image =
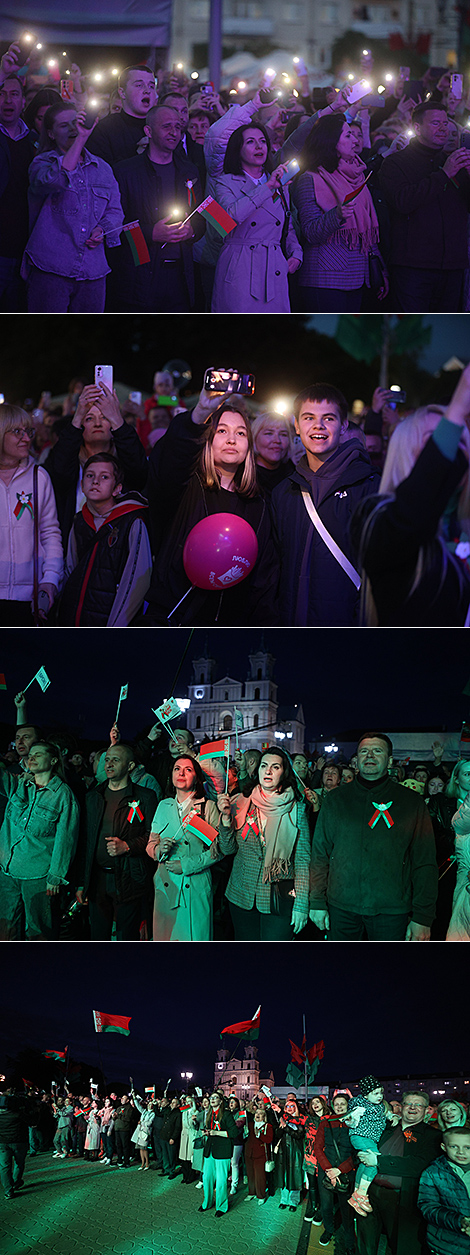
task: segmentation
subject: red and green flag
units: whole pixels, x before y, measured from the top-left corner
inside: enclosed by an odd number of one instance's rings
[[[212,742],[203,744],[200,749],[198,757],[201,761],[207,758],[227,757],[230,753],[230,738],[227,738]]]
[[[67,1057],[67,1047],[64,1051],[50,1050],[43,1052],[43,1057],[47,1059],[51,1059],[57,1061],[65,1062]]]
[[[131,250],[132,256],[136,267],[149,262],[150,257],[147,245],[142,230],[138,221],[128,224],[124,224],[122,230]]]
[[[112,1015],[93,1010],[95,1032],[114,1032],[126,1035],[130,1035],[129,1025],[131,1017]]]
[[[211,846],[218,836],[218,830],[209,824],[203,819],[197,816],[190,818],[188,822],[184,825],[185,830],[200,838],[207,847]]]
[[[223,238],[239,224],[210,196],[198,205],[197,212],[200,214],[215,228]]]
[[[5,675],[2,673],[0,673],[0,690],[6,690],[7,687],[5,679]]]
[[[261,1007],[260,1005],[254,1016],[249,1020],[236,1023],[228,1026],[221,1031],[220,1036],[221,1038],[226,1035],[235,1036],[248,1040],[257,1040],[259,1035],[260,1025],[260,1017]]]

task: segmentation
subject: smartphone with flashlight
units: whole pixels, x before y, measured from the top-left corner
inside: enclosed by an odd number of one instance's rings
[[[463,76],[460,74],[451,74],[451,91],[454,97],[455,98],[461,100],[462,98],[463,82]]]
[[[25,65],[30,55],[34,45],[36,37],[27,33],[22,33],[15,42],[20,49],[20,53],[17,55],[16,68],[20,68]]]
[[[113,367],[110,365],[95,365],[94,378],[95,376],[95,386],[100,387],[104,384],[109,389],[112,394],[113,390]]]
[[[269,104],[276,100],[276,91],[267,87],[259,89],[259,97],[262,104],[265,105]]]
[[[362,99],[370,93],[371,86],[369,81],[363,79],[353,84],[348,93],[348,101],[350,105]]]
[[[298,160],[294,158],[288,162],[286,171],[284,173],[280,181],[282,185],[283,185],[289,182],[299,170],[299,165]]]
[[[223,393],[228,391],[248,396],[253,396],[255,389],[255,377],[252,375],[244,375],[234,368],[208,368],[205,373],[204,380],[204,389],[209,393],[214,392]]]
[[[214,85],[210,80],[201,84],[200,88],[200,92],[201,96],[210,96],[214,94]]]
[[[460,141],[460,147],[470,150],[470,130],[462,133]]]
[[[401,405],[405,404],[407,395],[406,392],[407,391],[395,389],[390,391],[386,402],[390,408],[395,409],[397,405]]]

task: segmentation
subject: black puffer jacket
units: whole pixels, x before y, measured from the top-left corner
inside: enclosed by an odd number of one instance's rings
[[[353,583],[330,552],[309,518],[301,493],[307,490],[323,523],[350,562],[354,562],[349,536],[350,519],[360,501],[377,490],[379,477],[362,445],[354,438],[337,449],[316,472],[311,472],[305,455],[292,473],[272,493],[271,504],[281,563],[279,602],[281,622],[286,625],[305,626],[348,626],[355,623],[358,611],[359,596]]]

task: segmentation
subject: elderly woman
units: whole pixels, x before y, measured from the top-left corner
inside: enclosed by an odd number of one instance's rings
[[[248,1114],[248,1136],[245,1143],[245,1161],[248,1184],[248,1192],[245,1202],[256,1197],[260,1206],[266,1202],[267,1179],[266,1174],[267,1164],[273,1165],[272,1152],[272,1146],[274,1130],[273,1125],[269,1122],[266,1107],[260,1106],[255,1107],[253,1114]]]
[[[294,445],[294,431],[291,419],[275,412],[267,412],[259,415],[252,421],[252,429],[258,482],[265,493],[270,494],[274,488],[294,470],[294,464],[292,460]]]
[[[212,939],[212,889],[211,866],[220,857],[216,837],[212,841],[192,827],[192,820],[201,821],[216,831],[219,826],[219,815],[216,803],[205,800],[203,774],[199,763],[189,756],[181,754],[175,759],[172,773],[173,797],[162,800],[157,807],[146,852],[156,861],[153,938],[158,941],[204,941]]]
[[[225,1106],[224,1100],[219,1092],[213,1092],[210,1097],[210,1104],[205,1119],[204,1131],[205,1143],[203,1155],[203,1201],[198,1211],[206,1211],[213,1206],[213,1194],[215,1186],[215,1215],[219,1218],[228,1211],[228,1179],[233,1147],[237,1134],[237,1127],[232,1114]]]
[[[218,839],[223,854],[236,854],[226,892],[234,927],[236,940],[289,940],[304,928],[308,917],[308,894],[310,855],[310,842],[308,821],[304,803],[300,799],[290,761],[283,751],[274,746],[263,752],[258,771],[258,781],[249,798],[239,794],[234,802],[224,793],[217,798],[217,805],[223,817]]]
[[[0,404],[0,622],[3,626],[14,625],[30,625],[40,617],[44,620],[52,606],[63,576],[63,551],[52,484],[48,474],[43,467],[37,467],[30,452],[34,432],[29,415],[21,407],[5,404]],[[37,534],[35,534],[35,518],[37,522]]]
[[[351,524],[351,537],[369,581],[366,591],[364,618],[366,622],[389,626],[464,626],[468,620],[470,601],[470,577],[467,566],[468,540],[470,533],[470,492],[468,470],[470,455],[470,365],[463,371],[447,410],[437,406],[422,408],[397,426],[391,438],[378,495],[371,496],[357,508]],[[446,544],[441,521],[445,509],[458,493],[458,514],[461,544]]]
[[[379,248],[379,225],[371,195],[365,184],[366,167],[357,154],[357,139],[343,113],[336,113],[320,118],[313,126],[299,157],[301,171],[291,188],[291,200],[296,212],[304,261],[297,277],[302,309],[315,312],[360,312],[364,290],[369,287],[371,258],[382,264]],[[381,299],[387,295],[388,284],[385,278],[377,294]]]
[[[103,384],[99,387],[89,384],[82,389],[72,421],[61,428],[58,440],[48,455],[45,467],[52,480],[62,534],[66,545],[75,514],[86,503],[82,488],[82,470],[88,458],[97,453],[109,452],[116,457],[123,473],[123,491],[144,490],[147,476],[147,462],[144,450],[135,429],[123,421],[117,396]]]
[[[224,173],[214,181],[214,198],[238,224],[227,233],[217,264],[212,301],[212,312],[225,313],[236,312],[281,313],[290,312],[288,276],[298,269],[302,260],[302,250],[296,237],[283,187],[283,176],[288,173],[286,165],[279,165],[272,173],[268,174],[269,141],[265,127],[251,123],[236,129],[229,138],[224,159]]]
[[[30,168],[30,234],[23,259],[22,274],[28,281],[28,312],[103,312],[105,299],[106,275],[110,272],[103,243],[111,247],[119,245],[123,217],[118,185],[108,164],[88,152],[85,146],[91,131],[85,127],[85,114],[76,112],[74,104],[59,101],[47,109],[41,124],[40,149]]]
[[[275,603],[278,575],[278,560],[273,543],[268,506],[258,490],[251,428],[244,401],[239,396],[211,394],[203,389],[193,412],[175,415],[166,434],[151,453],[149,477],[147,488],[155,546],[160,544],[148,597],[149,610],[143,622],[151,624],[217,623],[228,626],[273,622],[276,618]],[[246,521],[254,531],[258,541],[258,556],[249,574],[238,583],[214,587],[193,586],[184,567],[184,547],[190,533],[199,521],[220,514],[230,514]]]

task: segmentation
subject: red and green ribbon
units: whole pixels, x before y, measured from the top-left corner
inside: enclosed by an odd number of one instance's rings
[[[127,822],[132,823],[136,815],[140,821],[144,821],[144,816],[140,808],[138,801],[131,801],[129,812],[127,816]]]
[[[388,828],[393,826],[394,822],[389,812],[389,808],[392,804],[392,802],[383,804],[378,804],[374,802],[372,803],[376,808],[376,809],[368,825],[369,827],[374,828],[378,822],[380,818],[383,818]]]
[[[31,498],[31,494],[17,494],[17,503],[13,512],[18,521],[22,516],[25,510],[29,510],[32,518],[34,518],[33,506]]]

